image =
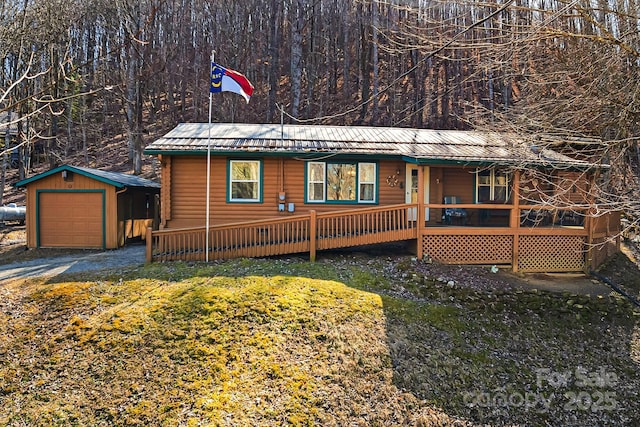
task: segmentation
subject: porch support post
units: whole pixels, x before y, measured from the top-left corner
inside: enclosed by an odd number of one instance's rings
[[[147,227],[146,230],[146,237],[145,235],[146,243],[146,263],[151,263],[153,259],[152,255],[153,251],[152,234],[152,227]]]
[[[171,220],[171,203],[172,195],[170,182],[172,178],[172,156],[165,156],[159,155],[158,159],[160,163],[161,173],[160,205],[160,222],[159,229],[164,229],[168,220]]]
[[[512,268],[513,272],[518,272],[519,245],[520,211],[519,207],[520,191],[520,170],[515,170],[513,177],[513,206],[510,212],[510,230],[513,237],[512,260]]]
[[[417,238],[416,245],[416,254],[418,259],[422,260],[423,256],[422,239],[422,232],[426,225],[425,224],[426,219],[425,214],[425,204],[424,195],[425,191],[424,176],[424,165],[418,165],[418,194],[417,201],[418,205],[416,209]]]
[[[310,210],[309,238],[310,250],[310,261],[315,263],[316,259],[317,234],[317,216],[315,210]]]
[[[595,185],[595,173],[592,173],[589,179],[588,199],[589,209],[584,213],[586,214],[584,219],[583,226],[587,232],[587,239],[586,246],[585,263],[583,271],[587,273],[596,266],[593,265],[593,249],[594,231],[601,218],[594,218],[595,206],[595,198],[592,192],[594,191]]]
[[[585,256],[585,262],[583,270],[585,273],[589,273],[589,270],[594,268],[593,257],[593,252],[594,230],[597,225],[597,223],[600,219],[593,218],[594,210],[593,206],[590,202],[590,207],[586,213],[584,221],[584,226],[587,232],[587,236]]]

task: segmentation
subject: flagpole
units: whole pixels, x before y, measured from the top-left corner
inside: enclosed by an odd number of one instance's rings
[[[206,214],[205,237],[205,261],[209,263],[209,239],[210,217],[210,162],[211,152],[210,148],[211,136],[211,132],[212,100],[212,93],[210,88],[209,97],[208,126],[207,151],[206,185]],[[214,62],[215,50],[212,50],[211,56],[210,71],[211,74],[211,64]],[[212,85],[210,81],[208,85]]]

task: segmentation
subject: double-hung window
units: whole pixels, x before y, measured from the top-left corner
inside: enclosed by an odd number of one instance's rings
[[[259,160],[229,160],[228,200],[231,202],[262,202],[261,188],[262,184],[262,162]]]
[[[478,169],[476,172],[476,203],[499,202],[506,203],[509,198],[509,176],[506,170],[492,168],[486,169]]]
[[[368,162],[308,162],[306,171],[307,183],[307,203],[377,203],[377,164]]]

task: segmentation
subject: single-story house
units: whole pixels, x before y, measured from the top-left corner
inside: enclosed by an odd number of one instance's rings
[[[154,219],[157,215],[160,185],[156,182],[133,175],[75,166],[63,165],[15,183],[16,187],[26,187],[27,227],[27,246],[31,248],[49,247],[114,249],[123,246],[129,238],[146,238],[146,229],[150,227],[154,228]]]
[[[183,123],[146,147],[145,153],[158,156],[161,164],[161,195],[160,230],[152,233],[148,259],[201,259],[268,255],[308,250],[314,258],[316,250],[396,240],[413,240],[418,256],[448,263],[509,265],[519,271],[577,271],[596,265],[617,249],[615,237],[619,231],[619,216],[615,213],[593,216],[598,199],[594,179],[606,166],[572,158],[510,133],[416,129],[380,127],[286,125],[271,124]]]

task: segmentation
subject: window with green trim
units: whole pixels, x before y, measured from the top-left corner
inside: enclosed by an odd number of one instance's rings
[[[377,199],[377,164],[361,162],[308,162],[306,174],[307,180],[307,203],[375,203]]]
[[[499,202],[507,203],[509,197],[509,176],[507,171],[493,168],[486,169],[478,169],[476,172],[476,203]]]
[[[374,163],[358,163],[359,173],[358,172],[359,181],[359,202],[375,202],[376,186],[376,168]]]
[[[319,162],[309,162],[307,165],[307,178],[308,182],[307,197],[310,202],[325,202],[325,186],[326,164]]]
[[[229,201],[234,202],[261,202],[261,160],[229,160]]]

